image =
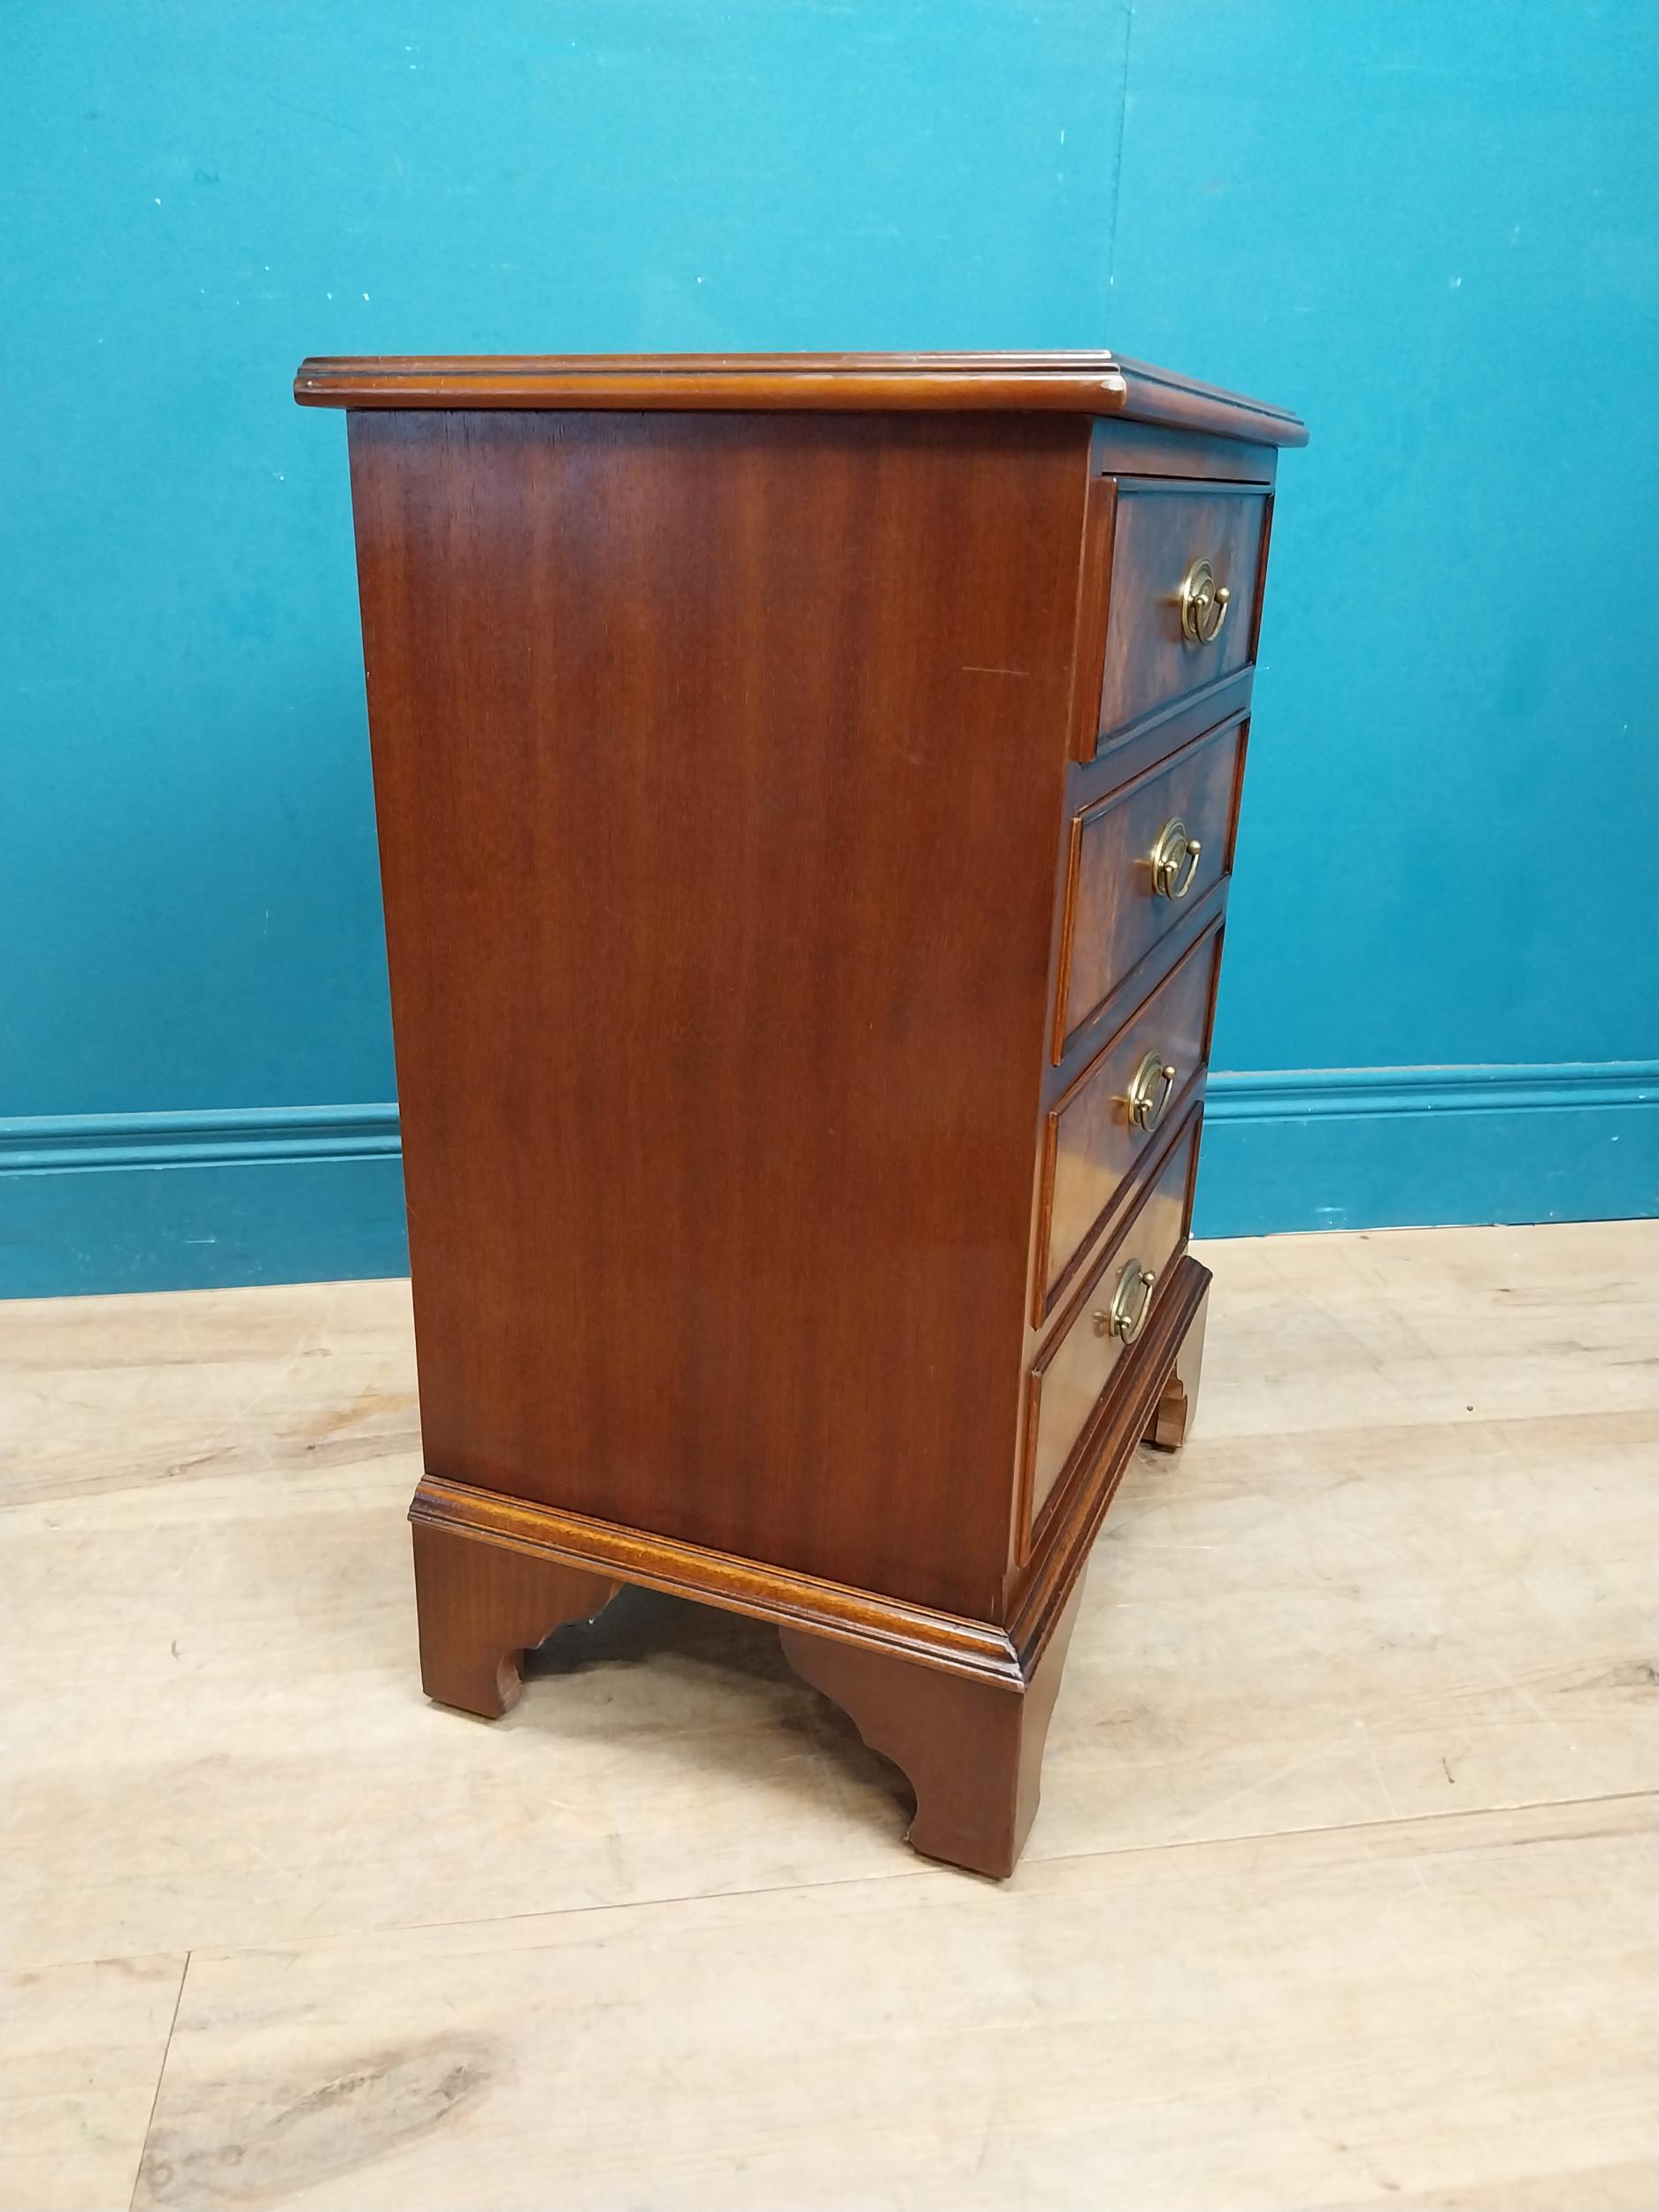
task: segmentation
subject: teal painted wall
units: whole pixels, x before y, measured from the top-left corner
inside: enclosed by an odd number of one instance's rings
[[[1642,417],[1659,365],[1658,11],[1578,0],[353,0],[12,3],[0,23],[7,390],[0,998],[0,1289],[48,1291],[382,1271],[402,1264],[396,1125],[342,422],[293,408],[288,380],[306,352],[1110,344],[1298,407],[1315,443],[1286,459],[1219,1034],[1199,1225],[1219,1231],[1648,1210],[1657,1179],[1655,603],[1643,568],[1659,535],[1659,449]]]

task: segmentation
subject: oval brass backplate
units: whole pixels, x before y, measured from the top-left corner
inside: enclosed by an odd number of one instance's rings
[[[1154,893],[1176,902],[1184,898],[1192,887],[1202,848],[1201,841],[1189,837],[1183,821],[1178,816],[1164,822],[1148,859]]]
[[[1161,1052],[1155,1050],[1145,1055],[1129,1085],[1125,1102],[1131,1125],[1148,1133],[1156,1128],[1172,1095],[1179,1075],[1174,1064],[1165,1061]]]
[[[1182,637],[1189,644],[1206,645],[1214,642],[1219,636],[1225,621],[1231,597],[1229,588],[1217,584],[1210,562],[1202,559],[1193,562],[1179,587],[1178,596]]]
[[[1126,1345],[1133,1343],[1140,1333],[1149,1311],[1156,1271],[1143,1267],[1138,1259],[1131,1258],[1121,1271],[1108,1310],[1093,1313],[1092,1319],[1097,1334],[1115,1334]]]

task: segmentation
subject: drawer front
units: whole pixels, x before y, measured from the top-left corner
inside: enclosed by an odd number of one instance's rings
[[[1081,813],[1072,820],[1054,1051],[1058,1062],[1077,1031],[1114,987],[1223,877],[1230,865],[1236,788],[1243,747],[1243,725],[1237,724],[1198,741],[1158,771]]]
[[[1029,1379],[1027,1446],[1030,1467],[1026,1527],[1029,1532],[1068,1472],[1096,1407],[1140,1336],[1186,1236],[1199,1120],[1194,1116],[1150,1190],[1099,1269],[1071,1321],[1033,1366]]]
[[[1263,557],[1268,502],[1263,491],[1180,488],[1126,478],[1118,481],[1108,627],[1099,718],[1100,740],[1154,710],[1245,666],[1253,657],[1257,579]]]
[[[1062,1280],[1092,1240],[1129,1175],[1179,1112],[1180,1099],[1203,1065],[1220,941],[1218,925],[1191,948],[1143,1006],[1107,1044],[1048,1118],[1041,1196],[1037,1320],[1049,1311]]]

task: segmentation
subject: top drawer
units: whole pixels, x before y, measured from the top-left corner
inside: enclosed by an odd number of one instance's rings
[[[1258,577],[1263,557],[1269,498],[1263,488],[1120,478],[1117,480],[1107,635],[1098,726],[1099,741],[1154,710],[1245,666],[1253,657]]]

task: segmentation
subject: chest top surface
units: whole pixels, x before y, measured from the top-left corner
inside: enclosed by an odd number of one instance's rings
[[[1068,351],[319,357],[303,363],[294,386],[299,404],[352,409],[631,410],[743,411],[1041,411],[1112,417],[1278,446],[1303,445],[1308,434],[1298,418],[1284,410],[1099,349]]]

